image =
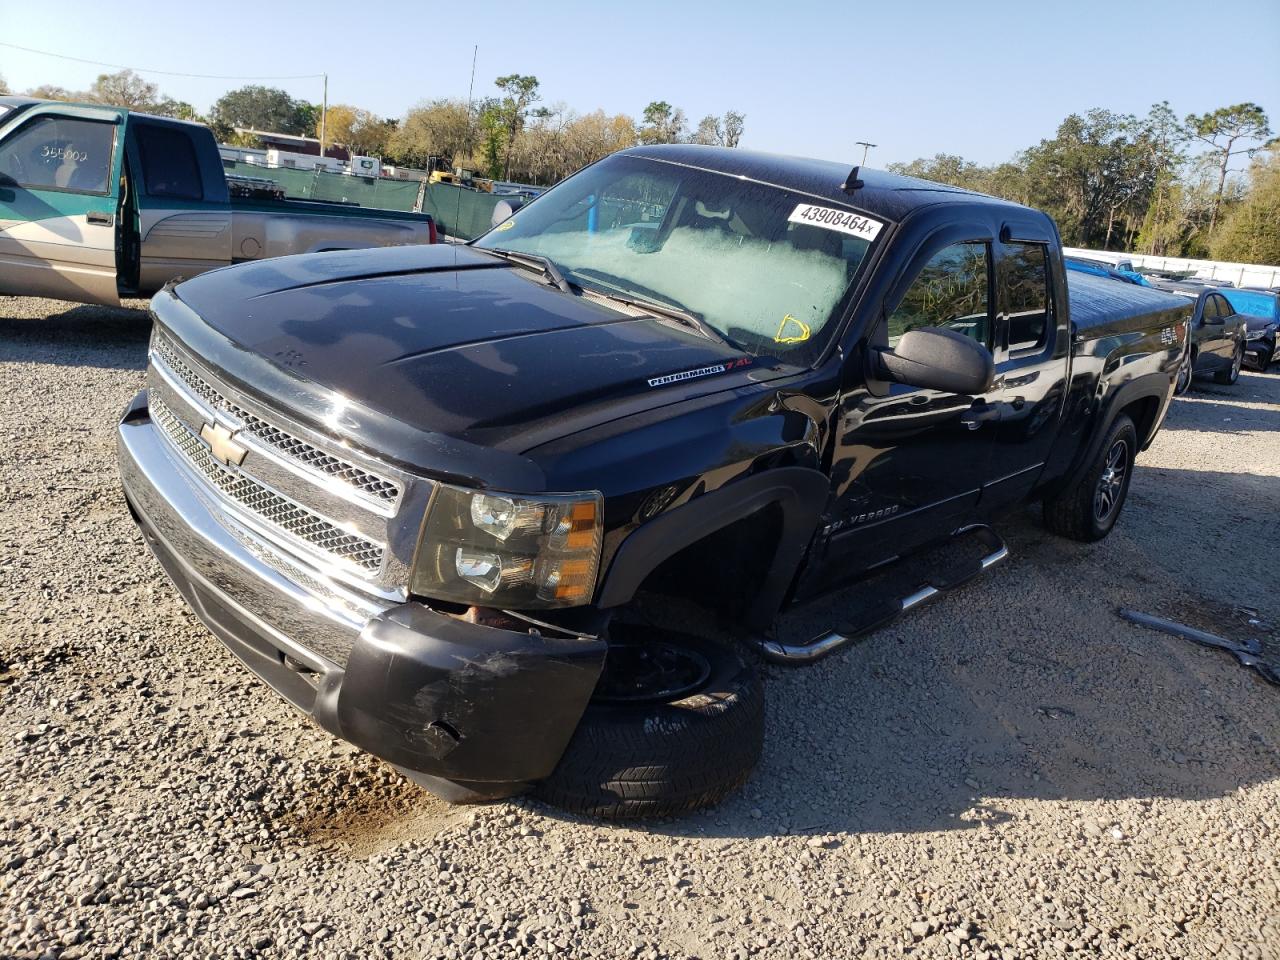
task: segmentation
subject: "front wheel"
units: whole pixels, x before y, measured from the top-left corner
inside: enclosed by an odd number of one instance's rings
[[[1220,384],[1229,385],[1234,385],[1238,380],[1243,363],[1244,351],[1243,345],[1237,345],[1230,367],[1215,374],[1215,381]]]
[[[1104,538],[1115,525],[1127,495],[1138,445],[1136,429],[1128,415],[1121,414],[1114,420],[1095,458],[1073,484],[1055,496],[1046,499],[1044,505],[1044,523],[1053,533],[1083,542],[1092,542]]]
[[[678,815],[717,803],[746,780],[761,754],[764,731],[764,696],[760,673],[734,649],[694,636],[658,633],[647,628],[614,626],[605,668],[594,697],[553,773],[534,787],[536,797],[571,812],[609,819]]]

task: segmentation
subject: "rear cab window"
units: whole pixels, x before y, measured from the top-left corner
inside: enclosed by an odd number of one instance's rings
[[[1027,355],[1040,352],[1046,345],[1053,325],[1052,318],[1050,278],[1046,245],[1039,243],[1008,242],[1004,244],[1000,282],[1001,309],[1005,316],[1003,348],[1012,356]]]
[[[137,125],[136,134],[141,161],[143,182],[146,193],[151,197],[198,201],[204,198],[203,184],[196,152],[189,137],[180,130],[145,123]]]

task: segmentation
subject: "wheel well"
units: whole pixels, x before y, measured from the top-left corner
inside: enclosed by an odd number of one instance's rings
[[[1140,449],[1145,449],[1152,437],[1160,407],[1159,397],[1149,396],[1135,400],[1123,408],[1120,412],[1128,415],[1135,425],[1137,431]]]
[[[636,595],[651,594],[686,600],[731,619],[741,619],[762,587],[777,548],[783,528],[783,508],[775,502],[713,532],[669,557],[648,574],[636,590]]]

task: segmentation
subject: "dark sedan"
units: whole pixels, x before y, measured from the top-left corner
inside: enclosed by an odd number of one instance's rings
[[[1193,293],[1179,289],[1177,285],[1168,285],[1176,292],[1196,297],[1196,306],[1191,325],[1191,347],[1179,373],[1176,388],[1178,394],[1186,393],[1196,375],[1211,374],[1218,383],[1232,385],[1238,380],[1246,349],[1246,318],[1238,313],[1221,290],[1206,289]]]

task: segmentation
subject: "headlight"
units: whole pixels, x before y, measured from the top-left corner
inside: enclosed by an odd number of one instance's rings
[[[441,484],[428,512],[413,581],[413,592],[429,598],[495,607],[526,609],[574,606],[589,602],[594,590],[601,546],[602,505],[599,493],[527,496],[477,491]]]

